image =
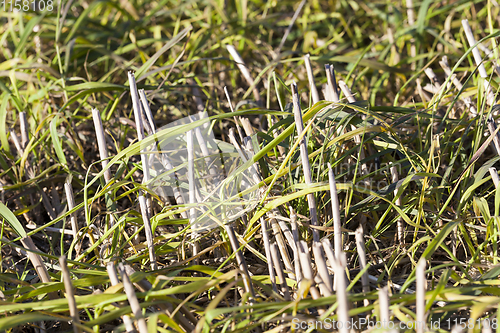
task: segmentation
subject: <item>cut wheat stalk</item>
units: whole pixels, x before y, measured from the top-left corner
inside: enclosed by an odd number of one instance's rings
[[[153,234],[150,222],[151,208],[149,200],[140,198],[144,195],[143,190],[139,190],[138,196],[146,237],[149,250],[150,263],[152,268],[156,266],[156,258],[153,241]],[[136,126],[137,134],[139,142],[145,139],[143,124],[142,125],[141,107],[134,74],[132,71],[128,71],[128,75],[134,115]],[[150,173],[148,157],[145,153],[145,147],[141,151],[141,160],[143,172],[143,178],[142,183],[147,184],[150,180]],[[134,241],[138,242],[138,234]]]
[[[405,240],[404,229],[404,221],[402,217],[399,217],[397,221],[397,238],[400,244],[404,244]],[[390,169],[392,183],[397,183],[399,180],[399,175],[396,166],[391,166]],[[395,204],[397,205],[395,206],[401,207],[402,203],[401,194],[396,200]],[[398,191],[397,187],[394,191],[394,196],[397,196]]]
[[[461,94],[461,98],[469,110],[472,116],[474,117],[477,115],[477,111],[475,106],[474,106],[470,97],[462,97],[462,95]],[[448,77],[452,75],[452,72],[450,67],[449,66],[446,56],[443,56],[441,61],[439,63],[445,73]],[[462,83],[457,79],[456,75],[451,76],[451,80],[453,84],[458,91],[462,91],[463,87]]]
[[[366,260],[366,254],[364,238],[363,229],[360,225],[355,232],[356,246],[359,258],[360,270],[363,271],[367,265]],[[370,288],[369,284],[368,273],[365,271],[361,277],[363,294],[370,292]],[[366,297],[363,301],[365,307],[369,306],[370,304],[369,300]]]
[[[337,84],[335,77],[334,69],[333,65],[326,64],[325,67],[326,74],[327,78],[327,84],[326,89],[325,100],[331,101],[334,102],[339,102],[339,94]]]
[[[408,26],[412,27],[415,23],[415,18],[413,4],[413,0],[406,0],[407,13],[408,21]],[[410,41],[411,44],[410,49],[410,55],[413,60],[416,56],[416,47],[414,38],[411,38]],[[414,71],[416,70],[416,61],[411,62],[411,70]]]
[[[342,231],[341,226],[340,207],[337,192],[335,177],[330,163],[328,163],[328,167],[329,171],[328,173],[330,192],[332,211],[334,231],[334,244],[335,256],[339,256],[342,251],[343,253]]]
[[[297,132],[299,138],[304,130],[304,127],[299,97],[295,81],[291,86],[292,93],[293,97],[293,109],[295,121]],[[300,151],[303,170],[304,177],[306,185],[312,185],[312,180],[311,169],[309,159],[307,144],[304,136],[301,140],[300,147]],[[317,210],[316,205],[316,201],[313,193],[307,195],[308,206],[310,214],[311,222],[312,226],[318,226]],[[319,241],[319,233],[317,229],[314,228],[312,229],[313,239],[315,242]]]
[[[441,85],[436,75],[432,69],[432,68],[429,67],[424,70],[424,71],[427,77],[428,77],[431,82],[431,83],[435,88],[438,92],[441,88]]]
[[[237,239],[232,224],[226,224],[225,227],[231,246],[235,254],[237,262],[242,274],[245,290],[245,291],[251,295],[254,300],[255,298],[255,293],[252,284],[251,279],[246,262],[239,248],[239,244]]]
[[[149,134],[155,134],[157,130],[151,110],[145,93],[143,89],[139,89],[139,97],[145,114],[150,127],[151,133]],[[172,187],[174,199],[179,206],[184,206],[185,202],[179,187],[177,185]],[[168,171],[172,170],[173,166],[167,154],[163,152],[160,152],[160,160],[163,167]],[[183,218],[188,219],[187,212],[183,211],[180,214]],[[173,176],[176,184],[178,184],[178,178],[177,173],[174,172]],[[153,158],[155,154],[151,154],[151,158]]]
[[[309,84],[310,90],[311,92],[312,104],[319,102],[319,94],[317,88],[315,84],[314,76],[310,60],[310,56],[311,55],[307,54],[303,57],[307,73]]]
[[[297,216],[295,212],[292,207],[289,207],[290,213],[290,218],[293,238],[295,246],[293,250],[294,258],[294,266],[295,278],[298,287],[298,285],[302,279],[302,275],[300,263],[299,252],[299,237],[297,221]]]
[[[127,273],[123,264],[119,262],[118,269],[121,277],[125,292],[135,320],[137,324],[138,329],[140,333],[148,333],[148,329],[147,324],[143,315],[141,307],[134,290],[134,288]]]
[[[390,318],[390,310],[389,312],[390,301],[388,293],[388,288],[389,287],[385,286],[384,287],[379,289],[378,293],[379,307],[379,321],[382,323],[383,327],[387,328],[389,324]]]
[[[286,244],[278,224],[277,223],[275,218],[271,218],[270,220],[270,224],[273,231],[274,238],[276,242],[282,258],[286,269],[288,272],[289,277],[295,279],[295,277],[293,273],[294,269],[287,250]]]
[[[156,270],[158,269],[155,250],[154,251],[153,234],[150,222],[147,211],[147,206],[146,201],[144,196],[140,195],[139,198],[139,203],[142,220],[143,221],[146,238],[147,245],[149,254],[150,264],[152,270]]]
[[[240,126],[239,125],[239,121],[241,121],[241,117],[239,117],[235,116],[234,118],[236,127],[239,135],[240,141],[240,142],[244,142],[243,141],[244,136]],[[232,104],[230,96],[226,86],[224,86],[224,92],[226,97],[228,101],[229,106],[232,113],[234,113],[235,112],[233,107]]]
[[[338,305],[337,308],[337,312],[338,322],[343,323],[339,329],[339,333],[348,333],[349,331],[346,324],[349,322],[350,318],[348,313],[349,307],[347,293],[347,284],[345,276],[346,260],[345,253],[341,252],[343,253],[337,254],[336,260],[334,260],[333,264],[336,277],[337,286],[336,292]]]
[[[425,303],[425,299],[426,285],[427,285],[425,273],[426,267],[426,262],[425,258],[421,258],[418,262],[416,268],[416,310],[417,330],[416,328],[417,333],[424,333],[426,329],[426,325],[425,324],[426,320]]]
[[[487,73],[477,46],[475,47],[476,41],[471,28],[467,19],[462,20],[462,25],[468,41],[470,46],[472,49],[473,56],[480,75],[484,80],[484,86],[486,93],[486,102],[491,106],[495,104],[495,96],[491,88],[490,84],[488,80],[488,75]]]
[[[110,282],[112,286],[114,286],[120,283],[118,277],[116,273],[115,266],[113,262],[108,262],[106,266],[107,273],[110,279]],[[126,332],[128,333],[132,333],[136,332],[133,322],[130,317],[130,316],[126,315],[122,315],[121,317],[125,326]]]
[[[313,269],[309,253],[307,243],[304,241],[300,241],[298,245],[299,258],[302,271],[304,279],[309,280],[311,284],[309,291],[313,299],[317,299],[322,298],[317,288],[314,286],[315,282],[314,278]]]
[[[62,273],[63,280],[65,288],[66,294],[65,298],[67,298],[70,315],[72,319],[73,325],[73,331],[76,333],[80,333],[81,329],[79,328],[80,322],[79,312],[78,311],[75,300],[74,293],[69,270],[67,264],[67,260],[65,256],[60,256],[59,261]]]
[[[284,297],[285,301],[290,301],[291,299],[290,294],[285,276],[283,270],[279,256],[277,247],[276,243],[272,243],[270,248],[271,256],[272,256],[273,262],[275,265],[277,275],[281,287],[281,291]]]
[[[177,321],[182,328],[187,332],[193,332],[194,328],[198,322],[194,315],[186,308],[182,302],[173,310],[173,306],[169,303],[161,303],[157,305],[162,309],[167,315]],[[147,292],[153,288],[152,284],[146,279],[142,279],[133,283],[140,292]],[[136,272],[133,268],[128,265],[124,265],[126,273],[130,276]],[[169,296],[175,299],[177,298],[174,294]],[[183,315],[178,312],[180,311]]]
[[[490,114],[487,120],[487,126],[490,133],[490,135],[494,135],[492,143],[498,155],[500,156],[500,136],[496,131],[496,125],[492,115]]]
[[[500,178],[496,169],[497,168],[491,167],[489,168],[489,172],[492,178],[493,183],[494,183],[495,188],[498,188],[500,184]]]
[[[77,241],[79,228],[77,219],[76,212],[73,212],[70,216],[70,222],[74,238],[75,244],[75,256],[79,256],[81,247]],[[71,183],[71,177],[64,183],[64,187],[67,201],[68,209],[70,211],[74,209],[75,205],[73,190]],[[68,252],[68,257],[72,258],[71,257],[71,253]]]
[[[349,103],[355,103],[356,101],[355,97],[354,96],[350,90],[345,82],[341,80],[339,80],[338,84],[342,92],[347,99]]]
[[[96,108],[92,109],[92,113],[94,124],[96,134],[99,153],[101,160],[102,169],[105,169],[108,163],[108,157],[109,159],[108,153],[103,126],[100,113]],[[104,171],[104,179],[106,184],[108,184],[112,178],[110,169],[109,168]]]
[[[189,210],[189,220],[192,231],[191,230],[192,246],[192,254],[195,258],[199,251],[199,245],[197,241],[198,233],[195,231],[196,227],[197,212],[196,211],[195,204],[197,203],[196,196],[196,190],[197,192],[196,183],[194,165],[194,160],[195,158],[194,153],[193,134],[192,130],[186,131],[186,137],[188,157],[188,172],[189,194],[189,203],[191,207]],[[198,264],[198,260],[194,258],[193,262],[195,265]]]
[[[20,112],[19,116],[20,118],[20,123],[21,139],[22,149],[24,150],[29,141],[29,126],[27,120],[26,112]]]
[[[326,262],[324,253],[322,247],[321,242],[314,242],[313,240],[312,247],[313,253],[315,258],[321,258],[324,260],[316,260],[316,263],[318,274],[324,285],[324,291],[322,292],[324,296],[330,296],[333,290],[332,282],[331,279]]]
[[[275,274],[272,255],[271,254],[271,250],[269,238],[267,225],[267,221],[262,217],[261,218],[261,230],[265,253],[267,261],[268,267],[269,276],[271,281],[273,290],[277,293],[278,293],[278,291],[276,283]]]
[[[259,103],[260,106],[261,101],[259,92],[251,75],[245,63],[240,55],[233,45],[232,45],[227,44],[226,48],[235,62],[238,68],[249,86],[249,87],[253,87],[252,91],[255,99],[258,105]]]

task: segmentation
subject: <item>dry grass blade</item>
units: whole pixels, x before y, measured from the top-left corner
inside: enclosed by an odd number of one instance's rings
[[[325,290],[326,291],[322,293],[326,296],[330,296],[333,290],[332,281],[329,273],[321,243],[322,242],[313,242],[312,247],[313,252],[316,260],[316,264],[318,272],[318,275],[321,279],[324,285]]]
[[[138,326],[139,333],[148,333],[148,329],[147,324],[143,316],[141,308],[139,302],[135,293],[134,288],[125,269],[124,265],[121,263],[117,266],[121,277],[125,292],[127,296],[133,314],[135,318],[134,318],[137,323],[137,328]]]
[[[65,256],[61,256],[59,259],[60,267],[61,267],[66,294],[65,298],[67,299],[68,303],[69,310],[73,323],[73,331],[76,333],[80,333],[81,331],[79,327],[80,323],[80,319],[74,296],[73,286],[71,280],[70,273],[67,264],[67,260]]]

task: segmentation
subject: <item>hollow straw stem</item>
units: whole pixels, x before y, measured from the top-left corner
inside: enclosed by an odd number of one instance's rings
[[[80,333],[81,331],[79,327],[80,323],[80,319],[78,311],[75,300],[74,293],[69,270],[67,264],[67,260],[65,256],[60,256],[59,261],[62,273],[66,294],[65,298],[67,299],[70,315],[72,319],[73,325],[73,331],[76,333]]]
[[[102,161],[101,164],[103,169],[105,169],[108,163],[108,152],[105,139],[103,126],[100,113],[96,108],[92,109],[92,113],[97,140],[99,152],[99,155]],[[111,172],[109,168],[104,171],[104,178],[106,185],[111,179]]]
[[[425,258],[421,258],[418,262],[416,268],[416,308],[417,330],[416,328],[417,333],[425,333],[425,325],[426,318],[425,307],[425,299],[426,285],[427,285],[425,273],[426,267],[426,262]]]
[[[295,277],[293,273],[294,271],[287,249],[285,242],[275,218],[271,218],[270,221],[271,225],[275,238],[277,245],[278,243],[278,248],[281,254],[281,258],[282,258],[286,269],[288,270],[288,274],[291,278],[295,279]]]
[[[295,121],[296,125],[297,133],[300,138],[304,130],[304,126],[302,116],[299,97],[296,84],[294,81],[291,86],[293,98],[293,108]],[[304,176],[305,182],[308,186],[312,184],[312,180],[311,169],[308,154],[308,150],[305,136],[303,136],[300,143],[300,150]],[[318,226],[318,222],[316,204],[315,198],[313,193],[308,193],[307,198],[312,226]],[[313,240],[317,242],[319,239],[319,234],[318,229],[312,228]]]
[[[145,231],[146,239],[148,249],[151,268],[153,271],[158,269],[155,251],[153,241],[153,235],[151,226],[149,218],[147,212],[147,206],[145,198],[142,194],[139,194],[139,201],[140,209]]]
[[[307,54],[303,57],[307,73],[312,100],[312,104],[319,102],[319,94],[317,88],[315,84],[314,76],[310,60],[310,56],[311,55]]]
[[[194,164],[194,160],[195,158],[194,153],[193,134],[192,130],[186,131],[186,137],[188,157],[188,172],[189,194],[189,202],[191,205],[189,212],[190,227],[191,225],[192,230],[196,229],[196,224],[197,214],[195,206],[197,202],[196,197],[196,184]],[[199,247],[196,241],[198,235],[196,231],[191,231],[191,237],[193,242],[192,247],[192,252],[194,258],[199,252]],[[198,260],[194,259],[194,264],[198,264]]]
[[[476,41],[471,28],[467,19],[462,20],[462,25],[468,41],[471,48],[473,48],[472,51],[475,63],[478,67],[478,71],[480,75],[484,80],[484,86],[487,96],[486,100],[489,105],[493,105],[495,102],[495,97],[490,85],[488,81],[488,75],[484,66],[481,55],[480,56],[479,49],[475,46]]]
[[[389,287],[385,286],[384,287],[379,289],[378,293],[379,305],[379,320],[383,326],[384,328],[388,328],[388,326],[390,318],[390,313],[389,308],[390,304],[388,292],[388,288]]]
[[[356,229],[355,233],[356,245],[359,258],[360,268],[361,271],[364,270],[367,264],[366,261],[366,252],[365,247],[363,229],[361,225]],[[368,273],[365,271],[361,277],[363,294],[370,292],[370,288],[369,284]],[[365,307],[370,305],[369,299],[365,298],[363,302]]]
[[[75,203],[74,199],[72,186],[70,182],[68,181],[64,183],[65,192],[68,206],[68,210],[70,211],[75,208]],[[73,233],[75,243],[77,241],[78,231],[79,230],[76,212],[75,212],[70,215],[70,222]],[[75,255],[78,256],[80,252],[81,247],[77,244],[75,247]],[[68,257],[72,254],[68,253]]]
[[[239,127],[239,122],[241,118],[236,116],[234,118],[237,130],[240,138],[240,142],[244,142],[243,141],[244,136],[240,126]],[[224,90],[231,112],[233,113],[235,112],[233,107],[232,104],[231,99],[226,86],[224,86]]]
[[[272,243],[270,249],[272,258],[275,265],[277,274],[281,287],[281,292],[283,293],[285,301],[287,301],[291,300],[290,294],[286,280],[285,276],[284,275],[283,268],[281,264],[281,259],[280,261],[276,243]]]
[[[477,111],[475,106],[474,106],[470,97],[462,97],[462,95],[461,94],[461,98],[469,110],[472,116],[474,117],[477,115]],[[451,68],[449,66],[446,56],[443,56],[441,61],[439,63],[442,68],[447,76],[451,76],[452,74]],[[455,74],[451,79],[452,82],[455,87],[458,91],[462,91],[463,87],[462,83],[457,78]]]
[[[482,58],[479,52],[479,49],[475,46],[476,42],[476,41],[471,28],[467,19],[463,19],[465,20],[462,20],[462,24],[466,37],[471,48],[473,47],[472,52],[475,62],[478,67],[478,69],[479,73],[482,78],[487,78],[488,76],[484,65],[482,61]]]
[[[166,312],[167,315],[174,319],[183,327],[186,332],[191,332],[195,330],[193,324],[196,325],[197,324],[197,320],[191,312],[185,307],[183,303],[179,304],[175,310],[171,310],[174,309],[170,303],[165,303],[165,300],[162,300],[162,303],[157,304],[159,308]],[[141,292],[147,292],[153,288],[152,284],[146,279],[144,278],[137,281],[133,282],[134,286]],[[126,272],[128,276],[132,276],[136,272],[133,268],[126,264],[124,266]],[[177,299],[176,295],[170,295],[171,298]],[[182,312],[183,316],[177,311]]]
[[[140,333],[148,333],[148,329],[147,324],[143,316],[141,307],[134,290],[134,288],[127,273],[123,264],[119,262],[118,268],[123,284],[125,292],[127,296],[132,312],[134,315]]]
[[[295,246],[293,250],[294,258],[294,266],[295,276],[297,284],[298,285],[302,279],[302,275],[300,263],[299,252],[299,237],[297,221],[297,216],[295,212],[292,207],[289,207],[290,211],[290,217],[291,223],[292,233],[294,240]]]
[[[29,126],[27,120],[26,112],[20,112],[19,117],[20,115],[20,121],[21,141],[23,151],[25,149],[27,144],[29,141],[29,132],[28,130]]]
[[[493,140],[493,145],[495,148],[495,150],[500,157],[500,136],[496,131],[496,125],[494,120],[491,114],[490,114],[487,120],[487,126],[490,133],[490,135],[494,135]]]
[[[302,268],[303,278],[311,282],[311,286],[309,290],[313,299],[315,300],[321,298],[320,293],[314,285],[315,282],[313,273],[313,269],[308,249],[306,241],[300,241],[298,245],[298,249],[301,268]]]
[[[325,68],[327,79],[327,87],[326,89],[327,93],[325,97],[325,99],[326,99],[333,102],[339,102],[339,96],[338,89],[335,77],[334,69],[333,65],[329,65],[327,64],[326,63]]]
[[[242,272],[243,281],[246,292],[251,294],[254,300],[255,298],[255,293],[252,285],[250,276],[246,262],[239,248],[239,244],[237,239],[232,224],[227,224],[224,226],[227,233],[232,248],[235,253],[236,259],[239,267]]]
[[[112,286],[119,284],[118,276],[117,276],[114,263],[112,262],[108,262],[106,266],[106,269]],[[131,333],[136,332],[133,322],[130,317],[130,316],[126,315],[122,315],[121,317],[125,326],[126,332]]]
[[[489,171],[492,178],[492,180],[494,184],[495,188],[499,188],[498,187],[500,183],[500,179],[497,171],[496,168],[490,166]]]
[[[128,71],[128,75],[131,95],[138,139],[140,141],[144,140],[145,136],[142,121],[141,111],[141,107],[134,74],[132,71]],[[145,207],[146,218],[143,217],[143,221],[145,225],[146,238],[150,237],[150,239],[147,239],[148,246],[153,243],[152,230],[149,218],[151,215],[151,208],[150,201],[146,199],[145,203]],[[142,183],[147,184],[150,180],[150,173],[148,157],[145,153],[145,147],[141,151],[141,159],[143,171],[143,178]],[[140,197],[143,195],[143,191],[139,189],[139,201],[141,201]],[[156,264],[156,258],[153,262],[151,255],[150,254],[151,265]],[[154,254],[154,247],[152,250],[150,247],[149,252]],[[137,243],[138,238],[134,239]],[[141,207],[141,215],[143,210]],[[149,229],[151,232],[150,234],[148,231]]]
[[[349,331],[346,324],[350,321],[348,311],[349,308],[346,287],[347,289],[347,283],[345,277],[346,260],[345,253],[340,253],[336,259],[333,263],[335,274],[337,277],[337,287],[336,292],[338,305],[337,309],[337,313],[338,321],[344,325],[339,325],[339,333],[348,333]]]
[[[414,13],[413,0],[406,0],[407,13],[408,19],[408,24],[410,27],[414,25],[415,21],[414,17]],[[416,47],[414,38],[411,38],[410,41],[411,44],[410,49],[410,55],[413,60],[416,56]],[[411,69],[413,72],[416,68],[416,61],[414,60],[411,64]]]
[[[269,274],[272,285],[273,290],[278,294],[278,290],[276,284],[275,274],[273,262],[273,258],[271,254],[271,251],[267,225],[267,222],[265,218],[261,217],[261,230],[264,246],[265,253],[267,261]]]
[[[259,105],[261,101],[259,93],[254,83],[254,81],[245,63],[240,55],[233,45],[232,45],[227,44],[226,47],[228,51],[234,60],[238,68],[242,74],[248,85],[253,88],[252,90],[254,97]]]
[[[314,256],[316,260],[316,264],[318,273],[318,276],[322,279],[326,291],[322,293],[326,296],[332,295],[333,288],[331,278],[329,274],[325,258],[322,247],[321,242],[314,242],[313,240],[312,248]]]
[[[341,80],[339,80],[339,86],[344,95],[347,99],[349,103],[353,103],[357,101],[356,100],[352,93],[345,82]]]
[[[338,199],[335,177],[330,163],[328,163],[329,173],[328,171],[329,183],[331,200],[333,221],[334,231],[334,242],[335,256],[338,256],[343,250],[342,235],[341,226],[340,207]]]
[[[398,240],[400,244],[403,244],[405,240],[404,231],[404,221],[400,216],[397,221],[397,234]],[[390,170],[392,181],[393,184],[397,183],[399,179],[398,171],[396,166],[392,166],[391,165]],[[402,204],[401,195],[396,200],[396,204],[399,208]],[[397,187],[394,191],[394,195],[397,196],[398,189]]]

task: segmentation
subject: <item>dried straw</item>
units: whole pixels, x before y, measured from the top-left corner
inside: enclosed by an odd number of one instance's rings
[[[141,308],[139,302],[135,293],[134,288],[125,269],[124,265],[121,263],[117,266],[123,283],[124,289],[128,299],[132,312],[134,315],[140,333],[147,333],[148,329],[147,324],[143,316]]]
[[[79,327],[80,323],[80,319],[78,311],[75,300],[74,293],[69,270],[67,264],[67,260],[65,256],[61,256],[59,259],[60,266],[62,271],[64,286],[65,286],[66,296],[65,296],[68,302],[69,311],[73,322],[73,329],[75,333],[80,333],[81,331]]]

